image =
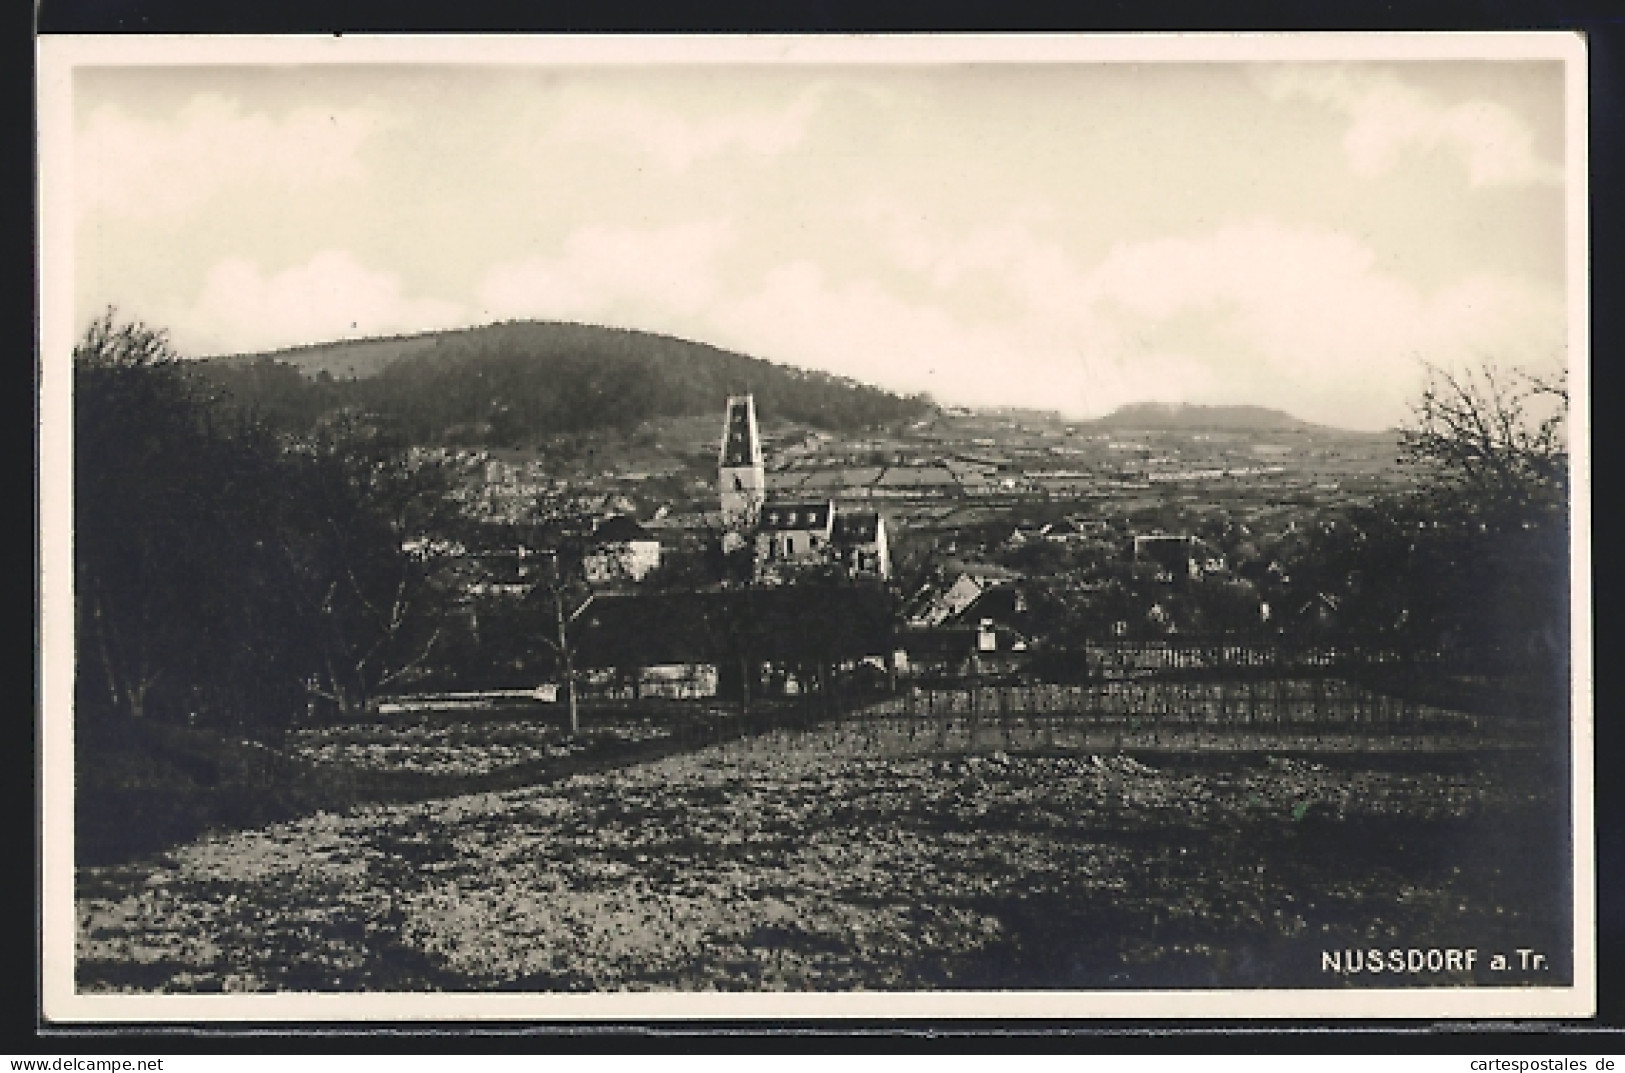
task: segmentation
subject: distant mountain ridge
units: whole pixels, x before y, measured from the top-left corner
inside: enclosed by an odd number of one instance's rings
[[[198,373],[280,428],[307,428],[338,409],[360,410],[385,418],[413,441],[505,445],[554,435],[608,428],[630,429],[652,418],[721,414],[726,396],[750,391],[763,420],[778,418],[834,430],[866,428],[920,417],[936,409],[926,396],[901,396],[843,377],[796,368],[709,345],[655,333],[564,322],[520,321],[397,337],[339,341],[267,352],[198,359]]]
[[[1297,418],[1280,410],[1256,405],[1208,405],[1177,403],[1142,402],[1122,406],[1110,414],[1086,423],[1100,429],[1179,431],[1343,431]]]

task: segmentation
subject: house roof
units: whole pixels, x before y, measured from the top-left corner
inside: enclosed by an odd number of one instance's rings
[[[1191,535],[1156,533],[1151,534],[1135,534],[1134,540],[1137,547],[1153,548],[1164,547],[1189,547],[1194,543],[1194,539]]]
[[[719,663],[741,657],[787,661],[879,655],[891,650],[892,615],[889,602],[882,588],[862,585],[834,586],[789,585],[772,587],[667,593],[600,594],[581,615],[573,639],[581,667],[619,667],[685,663]]]
[[[915,660],[926,658],[965,658],[979,650],[979,625],[909,627],[899,631],[896,637],[896,646]],[[995,624],[993,628],[997,654],[1018,651],[1016,644],[1025,640],[1019,632],[1001,624]]]
[[[1182,569],[1188,564],[1195,552],[1195,544],[1190,536],[1158,535],[1139,535],[1134,538],[1134,551],[1136,558],[1147,559],[1168,570]]]
[[[984,577],[960,572],[950,580],[926,583],[911,597],[904,610],[905,620],[924,626],[960,625],[975,622],[984,617],[992,617],[1005,623],[1019,618],[1023,601],[1015,579]],[[958,590],[966,602],[956,610],[948,598]],[[961,591],[968,586],[970,593]]]
[[[1021,594],[1013,584],[999,583],[985,588],[961,611],[953,617],[954,621],[974,623],[984,618],[992,618],[1003,624],[1020,620],[1024,606]]]
[[[596,544],[609,544],[653,541],[657,539],[632,518],[626,515],[614,515],[602,521],[595,527],[592,540]]]
[[[927,581],[909,598],[904,607],[904,616],[906,620],[924,622],[935,621],[939,622],[948,615],[946,599],[950,590],[963,575],[948,583],[933,581]],[[979,586],[973,579],[966,579]]]
[[[876,542],[881,525],[880,514],[875,511],[841,512],[836,516],[832,536],[837,543],[855,544]]]
[[[770,502],[763,508],[759,517],[759,528],[766,530],[794,530],[823,529],[829,526],[834,505],[829,501],[816,502]]]

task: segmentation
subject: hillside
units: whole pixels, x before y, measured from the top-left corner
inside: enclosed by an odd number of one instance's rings
[[[326,415],[345,408],[379,415],[412,441],[509,445],[555,435],[609,428],[627,430],[654,418],[719,414],[727,394],[750,391],[762,420],[789,420],[834,430],[867,428],[920,417],[934,408],[924,396],[900,397],[852,380],[786,366],[696,342],[645,332],[554,322],[508,322],[483,327],[394,338],[345,341],[266,353],[205,358],[195,366],[209,381],[280,428],[308,428]]]
[[[1122,406],[1107,416],[1088,422],[1089,426],[1104,430],[1199,431],[1252,432],[1257,431],[1333,431],[1326,427],[1305,421],[1278,410],[1252,405],[1206,405],[1145,402]]]

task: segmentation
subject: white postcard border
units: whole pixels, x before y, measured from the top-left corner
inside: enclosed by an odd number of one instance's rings
[[[1596,983],[1592,642],[1590,575],[1589,339],[1587,201],[1587,72],[1584,39],[1573,32],[1510,33],[1258,34],[747,36],[313,36],[309,37],[47,36],[39,39],[40,285],[39,363],[40,585],[39,712],[42,837],[40,932],[42,1009],[51,1022],[392,1021],[966,1018],[1348,1019],[1573,1018],[1594,1014]],[[71,387],[73,240],[72,80],[75,68],[95,66],[306,64],[865,64],[1417,61],[1555,59],[1565,63],[1570,386],[1572,422],[1572,742],[1574,982],[1569,988],[1528,988],[1055,992],[464,994],[83,995],[74,992],[72,692],[73,688]]]

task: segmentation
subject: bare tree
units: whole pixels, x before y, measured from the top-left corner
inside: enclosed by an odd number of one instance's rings
[[[1538,377],[1520,369],[1503,370],[1489,364],[1457,375],[1429,364],[1427,382],[1413,410],[1413,423],[1401,430],[1406,458],[1437,464],[1468,493],[1487,505],[1522,507],[1540,500],[1561,499],[1567,487],[1568,456],[1567,434],[1568,392],[1566,371],[1552,378]]]
[[[445,475],[435,465],[414,461],[402,448],[352,423],[341,423],[298,452],[306,494],[295,523],[284,530],[283,546],[295,584],[315,624],[321,671],[306,682],[310,695],[329,701],[342,715],[363,707],[380,692],[418,675],[442,637],[449,598],[442,564],[435,555],[409,550],[413,542],[432,537],[447,524],[451,511]]]
[[[1413,494],[1383,497],[1314,532],[1290,558],[1294,586],[1338,598],[1335,628],[1359,636],[1402,639],[1413,652],[1453,653],[1489,672],[1562,685],[1567,682],[1569,562],[1567,382],[1563,375],[1547,378],[1488,365],[1459,374],[1432,366],[1401,441],[1406,458],[1427,468]]]
[[[521,602],[522,612],[554,659],[554,665],[568,705],[568,732],[572,738],[580,733],[579,694],[577,668],[578,641],[572,627],[592,603],[594,594],[586,579],[585,558],[591,527],[590,518],[566,509],[539,504],[527,522],[528,535],[522,538],[521,557],[537,559],[537,568],[532,571],[521,570],[520,576],[529,586]]]
[[[593,595],[573,576],[566,558],[558,547],[541,551],[546,564],[533,594],[544,603],[552,618],[552,632],[541,635],[553,653],[566,696],[568,708],[568,733],[573,738],[580,734],[579,707],[576,668],[576,647],[572,637],[572,626],[592,603]]]

